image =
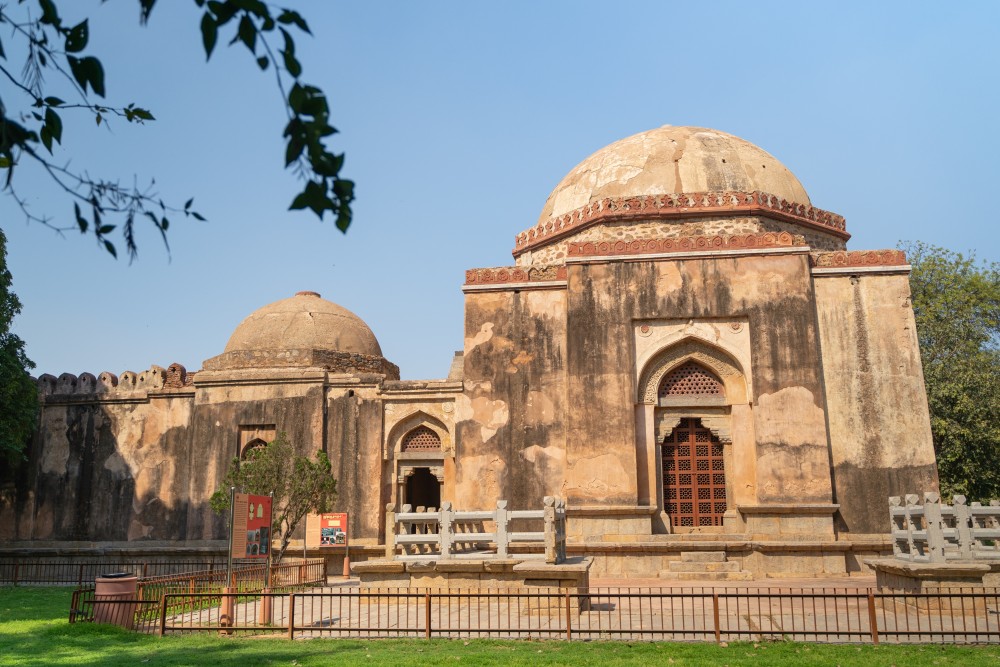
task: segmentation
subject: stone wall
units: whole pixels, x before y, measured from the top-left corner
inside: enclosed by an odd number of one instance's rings
[[[545,495],[558,495],[565,474],[567,417],[570,413],[566,397],[566,295],[563,289],[545,290],[513,289],[467,292],[465,312],[464,393],[455,399],[456,451],[455,505],[468,508],[489,508],[499,498],[509,498],[512,510],[539,506]]]
[[[863,268],[845,269],[838,273],[816,275],[817,308],[827,396],[836,497],[841,506],[837,524],[841,530],[859,533],[885,533],[889,526],[884,510],[885,498],[915,489],[937,490],[938,481],[915,323],[911,305],[907,267],[884,273],[867,273]]]

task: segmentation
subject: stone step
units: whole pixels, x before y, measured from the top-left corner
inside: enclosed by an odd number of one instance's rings
[[[657,576],[661,579],[680,581],[749,581],[754,579],[752,573],[745,571],[723,572],[686,572],[660,571]]]
[[[727,559],[725,551],[686,551],[681,553],[681,561],[690,563],[725,562]]]
[[[726,561],[720,562],[696,562],[670,561],[667,568],[671,572],[736,572],[741,570],[739,562],[730,562]]]

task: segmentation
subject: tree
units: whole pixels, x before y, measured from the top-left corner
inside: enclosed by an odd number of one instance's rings
[[[975,501],[1000,497],[1000,264],[975,261],[974,254],[968,257],[937,247],[915,243],[904,245],[912,267],[910,282],[930,411],[932,431],[943,495],[963,494]]]
[[[6,237],[0,229],[0,459],[13,463],[23,458],[23,451],[35,427],[38,407],[37,389],[28,372],[35,365],[25,354],[23,341],[9,330],[14,318],[21,311],[21,303],[11,290],[12,278],[6,263]]]
[[[325,451],[317,452],[314,460],[297,454],[283,431],[268,445],[251,449],[243,460],[234,457],[221,487],[211,496],[210,505],[217,513],[228,512],[230,508],[230,488],[235,487],[243,492],[258,495],[273,494],[272,531],[281,540],[277,560],[280,560],[288,546],[292,534],[308,512],[327,512],[336,496],[336,481],[333,477],[331,465]]]
[[[108,236],[119,227],[131,259],[137,254],[134,230],[136,220],[149,220],[167,242],[168,214],[205,219],[192,208],[193,198],[182,205],[165,203],[151,187],[123,186],[118,180],[91,176],[85,169],[73,168],[55,158],[63,137],[63,114],[91,113],[99,127],[117,120],[140,124],[156,120],[151,111],[132,103],[123,106],[105,103],[105,73],[100,59],[88,53],[89,29],[87,18],[74,25],[64,24],[54,0],[37,0],[38,14],[33,13],[26,0],[18,0],[18,12],[0,3],[0,27],[7,28],[0,42],[0,77],[8,79],[20,105],[0,98],[0,178],[4,179],[3,190],[17,202],[28,221],[48,226],[61,233],[71,229],[93,234],[100,245],[117,258],[117,248]],[[337,130],[329,124],[329,108],[323,91],[302,81],[302,66],[296,56],[292,28],[311,35],[307,22],[295,11],[273,7],[259,0],[193,0],[201,12],[200,30],[207,59],[211,57],[221,30],[230,25],[234,32],[229,44],[244,44],[261,70],[272,69],[289,119],[282,133],[286,141],[285,162],[304,182],[304,187],[293,199],[289,209],[309,209],[321,219],[330,210],[340,231],[346,231],[351,221],[354,184],[340,175],[345,155],[331,152],[325,142]],[[15,174],[24,162],[33,163],[52,180],[54,189],[73,203],[69,224],[59,223],[44,213],[37,215],[17,192]],[[141,24],[147,23],[157,0],[138,0]],[[6,50],[24,55],[25,63],[19,75],[10,66]],[[280,32],[281,48],[273,43]]]

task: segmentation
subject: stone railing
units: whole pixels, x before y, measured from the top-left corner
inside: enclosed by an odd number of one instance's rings
[[[976,501],[967,506],[965,496],[955,494],[953,506],[941,503],[939,493],[929,492],[924,494],[924,504],[919,506],[917,494],[908,494],[902,499],[897,496],[888,498],[895,558],[916,562],[942,563],[949,561],[1000,560],[1000,501],[992,499],[987,507]]]
[[[386,558],[398,560],[474,559],[481,560],[514,558],[521,560],[544,558],[546,563],[555,564],[564,562],[566,558],[566,520],[565,501],[556,497],[546,496],[541,510],[507,510],[507,500],[496,501],[496,509],[481,511],[459,511],[453,509],[450,502],[444,502],[440,510],[420,508],[414,512],[410,505],[403,505],[401,512],[395,512],[392,505],[386,507]],[[543,553],[510,553],[515,542],[518,546],[543,545]],[[518,522],[517,527],[525,521],[542,522],[541,531],[513,530],[512,522]],[[487,524],[492,524],[493,531],[486,532]]]

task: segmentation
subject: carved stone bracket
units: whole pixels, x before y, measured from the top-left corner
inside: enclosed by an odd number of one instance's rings
[[[731,419],[730,414],[702,413],[696,409],[692,410],[683,409],[669,412],[658,410],[655,420],[655,433],[656,441],[660,443],[678,426],[682,418],[695,418],[700,420],[703,427],[708,428],[717,439],[724,444],[732,444]]]

